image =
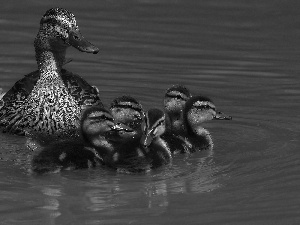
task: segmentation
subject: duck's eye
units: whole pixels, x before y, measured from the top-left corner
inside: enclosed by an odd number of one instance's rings
[[[76,34],[71,35],[73,36],[73,39],[77,41],[80,40],[80,37]]]

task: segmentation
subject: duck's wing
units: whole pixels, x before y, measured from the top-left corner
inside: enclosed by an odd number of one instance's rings
[[[69,92],[76,100],[81,107],[83,109],[84,109],[89,106],[98,105],[102,107],[103,107],[103,105],[100,99],[100,96],[98,88],[87,83],[82,77],[77,74],[68,71],[64,69],[63,68],[61,72],[62,74],[62,78],[65,85],[69,91]]]
[[[31,92],[33,88],[36,84],[40,76],[40,74],[38,70],[30,73],[26,75],[21,79],[17,81],[11,89],[5,93],[1,100],[2,100],[2,107],[0,107],[0,127],[5,127],[5,132],[10,132],[18,134],[24,134],[23,130],[19,128],[18,123],[22,117],[22,111],[23,107],[22,107],[28,96]]]
[[[21,79],[16,82],[12,88],[8,91],[6,93],[2,98],[4,102],[21,101],[27,98],[28,96],[31,92],[33,88],[36,84],[40,76],[40,74],[38,70],[35,71],[30,73],[26,75]]]

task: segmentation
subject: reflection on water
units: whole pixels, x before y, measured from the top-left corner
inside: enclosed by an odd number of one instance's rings
[[[38,181],[41,177],[36,175],[31,182],[33,186],[34,192],[40,192],[43,196],[43,203],[37,209],[43,210],[42,214],[48,215],[50,224],[55,224],[61,220],[61,216],[68,214],[72,214],[77,211],[82,215],[82,210],[87,215],[98,212],[105,218],[113,217],[120,222],[128,215],[134,215],[141,218],[146,213],[153,216],[163,215],[169,208],[174,195],[190,194],[210,192],[220,187],[219,178],[214,175],[221,169],[214,165],[212,153],[205,153],[194,153],[203,155],[198,158],[185,155],[179,155],[175,157],[172,165],[144,174],[129,175],[127,174],[117,174],[112,171],[95,170],[71,171],[60,174],[50,174],[42,177],[43,181]],[[93,217],[87,220],[93,222],[99,221]],[[37,187],[36,180],[40,183]],[[53,185],[57,181],[61,183]],[[58,177],[62,175],[62,179]]]

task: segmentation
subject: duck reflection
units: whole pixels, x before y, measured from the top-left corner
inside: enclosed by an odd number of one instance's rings
[[[45,197],[44,200],[44,206],[40,207],[41,208],[47,210],[49,213],[49,224],[56,224],[56,222],[55,222],[58,217],[62,215],[62,214],[60,211],[60,202],[58,198],[61,196],[62,196],[61,190],[59,188],[49,187],[43,187],[41,191]]]
[[[157,216],[165,213],[171,208],[177,207],[178,198],[185,197],[186,194],[199,194],[214,191],[222,186],[223,175],[217,174],[224,169],[219,167],[215,164],[212,150],[210,151],[204,151],[191,154],[180,154],[174,160],[172,165],[157,169],[145,174],[140,174],[132,175],[116,173],[115,171],[104,171],[96,169],[92,170],[84,170],[70,173],[50,174],[47,179],[51,178],[52,182],[46,187],[45,180],[40,188],[43,198],[43,204],[40,208],[46,211],[49,224],[55,224],[65,218],[73,218],[77,221],[81,218],[95,224],[101,216],[101,220],[105,225],[105,220],[110,221],[112,218],[121,224],[132,222],[132,218],[141,218],[145,215]],[[52,186],[53,181],[58,182],[59,185]]]

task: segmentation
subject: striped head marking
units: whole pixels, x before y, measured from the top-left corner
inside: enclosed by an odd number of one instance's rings
[[[130,96],[122,96],[113,100],[113,101],[110,108],[112,114],[116,121],[123,123],[129,123],[138,120],[142,120],[144,115],[142,106],[137,100]]]
[[[179,113],[183,109],[186,102],[191,96],[190,92],[189,91],[185,86],[181,85],[175,85],[166,90],[164,101],[165,109],[167,112],[171,112],[175,113],[175,112]]]
[[[185,106],[184,114],[184,118],[188,120],[186,121],[190,123],[188,124],[198,124],[208,120],[212,120],[215,117],[216,113],[215,105],[214,104],[209,98],[201,96],[194,96],[196,97],[191,97],[187,102]]]
[[[165,132],[165,115],[163,111],[159,109],[154,108],[147,111],[144,118],[144,122],[142,124],[143,135],[141,139],[141,144],[145,146],[146,146],[150,145],[153,139],[161,135]]]
[[[109,111],[103,108],[95,106],[96,107],[91,107],[86,109],[82,116],[80,124],[81,130],[83,137],[84,137],[88,138],[89,136],[101,134],[105,132],[110,130],[114,125],[114,120],[112,116],[109,112]]]

